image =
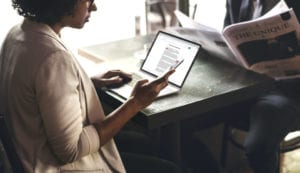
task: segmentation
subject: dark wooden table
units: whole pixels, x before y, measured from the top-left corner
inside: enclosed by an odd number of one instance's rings
[[[133,120],[145,128],[150,129],[161,128],[165,137],[165,141],[169,151],[165,151],[170,159],[176,162],[180,162],[181,158],[180,151],[180,122],[187,119],[204,115],[208,112],[253,98],[258,96],[270,89],[273,84],[273,80],[263,75],[258,74],[238,66],[217,58],[211,57],[203,51],[197,58],[181,92],[177,94],[162,98],[155,101],[148,107],[141,111]],[[143,45],[152,41],[154,35],[147,35],[108,43],[90,46],[80,49],[86,55],[91,55],[104,58],[103,62],[99,64],[99,69],[108,67],[112,69],[119,68],[126,70],[134,70],[138,68],[139,59],[134,57],[134,53],[143,49]],[[110,105],[117,106],[124,102],[122,98],[106,89],[101,92],[101,100]]]

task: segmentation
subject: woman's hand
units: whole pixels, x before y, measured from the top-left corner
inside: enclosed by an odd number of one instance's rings
[[[142,109],[152,103],[159,93],[168,83],[168,79],[170,75],[174,72],[174,69],[169,71],[161,77],[158,78],[152,82],[148,82],[148,80],[142,80],[137,83],[134,88],[129,99],[123,104],[118,108],[113,111],[103,119],[100,120],[94,123],[99,135],[101,141],[101,145],[104,145],[108,141],[113,138],[126,123]]]
[[[103,74],[101,74],[94,76],[91,78],[96,88],[107,87],[119,87],[125,83],[130,81],[132,78],[131,74],[123,72],[124,71],[118,70],[111,70]]]
[[[141,80],[137,82],[131,94],[131,99],[135,99],[139,108],[140,109],[142,109],[146,107],[152,103],[156,98],[160,91],[168,85],[168,77],[176,71],[173,69],[171,69],[168,71],[162,76],[158,78],[151,82],[150,82],[146,79]]]

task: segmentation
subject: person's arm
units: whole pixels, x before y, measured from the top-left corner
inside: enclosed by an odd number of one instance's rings
[[[50,148],[50,150],[60,164],[64,164],[73,162],[80,159],[85,156],[98,151],[100,147],[99,135],[93,125],[85,123],[87,117],[85,107],[86,107],[85,94],[82,88],[81,80],[79,72],[70,53],[63,51],[56,51],[45,57],[36,74],[35,83],[35,91],[36,95],[35,98],[38,105],[38,111],[41,116],[41,120],[40,125],[43,130],[41,132],[46,139],[47,144]]]
[[[99,150],[99,148],[112,138],[135,113],[152,102],[162,86],[162,84],[166,84],[165,80],[149,83],[140,82],[137,86],[137,90],[130,99],[119,108],[99,122],[92,125],[85,124],[87,117],[85,107],[84,93],[80,88],[82,87],[80,75],[72,57],[67,51],[56,51],[49,55],[41,65],[36,77],[35,84],[36,99],[38,105],[38,109],[41,115],[41,125],[51,151],[57,159],[59,163],[64,164],[73,162]],[[161,85],[156,83],[162,83]]]
[[[168,83],[168,78],[174,71],[174,69],[169,71],[161,77],[149,83],[147,80],[142,80],[138,82],[133,90],[130,98],[122,105],[110,114],[104,118],[105,119],[95,123],[94,125],[97,130],[100,137],[101,145],[105,145],[108,141],[112,139],[126,123],[142,109],[146,107],[153,102],[159,93]]]

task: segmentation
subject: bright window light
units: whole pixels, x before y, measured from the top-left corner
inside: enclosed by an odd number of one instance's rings
[[[117,40],[133,37],[135,36],[135,16],[141,16],[141,33],[145,34],[145,5],[143,0],[101,0],[99,1],[95,1],[98,9],[97,11],[92,13],[90,20],[84,27],[83,29],[73,29],[67,28],[62,30],[62,38],[69,46],[74,48],[107,42]],[[198,3],[195,20],[212,27],[217,28],[221,28],[223,24],[223,17],[225,10],[225,0],[190,0],[190,4]],[[1,1],[0,10],[0,15],[7,18],[2,20],[0,30],[0,42],[1,44],[6,34],[11,27],[22,20],[22,19],[12,7],[11,5],[11,1]],[[221,13],[216,13],[217,11]]]

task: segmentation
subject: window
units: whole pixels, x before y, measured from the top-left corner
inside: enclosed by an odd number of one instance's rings
[[[141,0],[96,0],[95,2],[97,6],[98,10],[92,13],[90,20],[84,27],[83,29],[76,29],[66,28],[62,30],[62,37],[68,45],[72,46],[77,47],[100,43],[116,40],[123,39],[135,36],[135,16],[140,16],[144,14],[144,2]],[[22,19],[12,7],[11,5],[11,1],[5,1],[1,1],[0,10],[0,15],[10,17],[5,19],[2,18],[2,23],[0,29],[0,42],[1,44],[6,34],[11,27],[17,23],[19,23]],[[144,33],[145,28],[141,28]]]
[[[225,15],[226,9],[226,0],[189,0],[190,6],[190,14],[192,14],[194,5],[197,4],[197,7],[194,19],[202,24],[209,26],[218,30],[221,31],[223,27],[223,23]]]
[[[144,14],[144,4],[142,0],[96,0],[95,2],[97,6],[97,11],[92,13],[89,22],[85,25],[83,29],[77,29],[65,28],[62,32],[62,36],[65,41],[70,45],[77,47],[107,42],[117,40],[133,37],[135,36],[135,16],[140,16]],[[140,29],[145,30],[144,27]],[[76,37],[73,36],[76,35]]]
[[[12,26],[20,21],[21,21],[22,18],[19,16],[18,15],[16,11],[14,11],[10,1],[5,0],[0,2],[0,15],[2,18],[1,24],[2,22],[0,29],[0,42],[1,44],[8,31]]]
[[[78,47],[101,43],[128,38],[135,36],[136,32],[135,24],[136,16],[140,16],[140,26],[141,34],[146,34],[145,15],[145,4],[144,0],[96,0],[95,2],[98,8],[97,12],[93,12],[89,22],[86,24],[84,28],[79,30],[77,29],[65,28],[62,32],[62,37],[68,45],[78,48]],[[223,24],[223,17],[225,10],[225,0],[190,0],[190,4],[197,3],[197,11],[194,19],[215,28],[220,28]],[[0,10],[0,15],[10,17],[3,20],[0,29],[0,43],[1,43],[9,29],[15,24],[19,22],[22,18],[17,13],[11,6],[11,1],[1,1]],[[216,15],[215,11],[222,11]]]

